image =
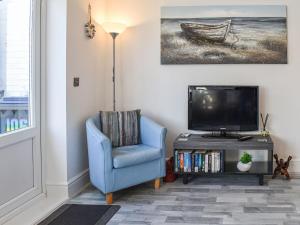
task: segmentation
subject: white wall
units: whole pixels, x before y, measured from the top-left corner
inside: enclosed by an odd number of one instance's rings
[[[45,144],[46,150],[45,148],[47,162],[46,173],[46,184],[52,186],[59,186],[67,184],[67,155],[66,148],[67,150],[66,105],[66,42],[67,34],[66,30],[67,22],[67,0],[47,0],[47,10],[46,39],[46,91]]]
[[[88,168],[85,127],[85,120],[92,115],[96,114],[100,109],[104,107],[104,71],[106,63],[106,35],[101,28],[97,25],[97,33],[95,39],[91,40],[86,37],[84,31],[84,26],[88,19],[88,0],[47,0],[47,29],[46,60],[46,119],[45,140],[47,164],[46,181],[49,188],[58,188],[69,189],[69,194],[71,195],[77,192],[84,185],[88,182]],[[100,21],[104,20],[106,5],[106,0],[92,0],[91,3],[94,10],[94,16]],[[80,77],[80,86],[76,88],[73,85],[73,77]]]
[[[97,32],[95,38],[91,40],[87,38],[84,32],[84,25],[88,20],[88,5],[91,1],[93,16],[97,17],[98,21],[104,20],[106,5],[104,0],[96,0],[92,1],[86,0],[69,0],[68,3],[67,41],[67,118],[67,144],[68,178],[69,182],[73,182],[75,177],[88,169],[87,152],[86,141],[85,122],[88,117],[97,113],[100,109],[104,107],[104,74],[106,55],[106,35],[100,26],[95,23]],[[77,89],[73,87],[73,77],[80,77],[80,85]]]
[[[299,55],[300,49],[299,43],[300,37],[299,22],[300,18],[299,13],[300,1],[294,0],[281,1],[277,0],[255,0],[251,1],[235,0],[196,0],[192,1],[188,0],[108,0],[108,7],[109,18],[124,21],[131,26],[125,33],[120,36],[118,47],[118,67],[119,87],[118,100],[121,104],[120,108],[127,109],[141,108],[143,113],[153,118],[168,128],[168,148],[170,154],[172,147],[172,142],[178,133],[187,131],[187,86],[191,84],[214,85],[259,85],[261,89],[261,111],[271,113],[270,128],[275,142],[275,151],[286,158],[290,153],[294,158],[293,171],[300,172],[300,152],[299,123],[300,107],[299,100],[300,94],[299,83],[300,59]],[[288,4],[289,56],[289,65],[190,65],[164,66],[160,65],[160,7],[168,5],[213,5],[238,4]],[[107,71],[106,107],[111,105],[111,86],[110,71]]]

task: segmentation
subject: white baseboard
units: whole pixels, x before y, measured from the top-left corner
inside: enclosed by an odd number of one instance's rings
[[[29,207],[35,204],[42,199],[46,198],[44,193],[42,193],[29,201],[20,206],[4,216],[0,218],[0,224],[4,224],[21,213],[27,209]]]
[[[49,196],[60,196],[64,198],[68,198],[69,197],[68,194],[68,185],[66,184],[47,184],[46,187],[46,194],[47,198]]]
[[[292,159],[290,162],[289,172],[292,178],[293,180],[293,178],[296,179],[300,179],[300,159],[298,158],[294,158],[296,159]],[[274,165],[274,170],[276,167],[276,162]]]
[[[296,174],[300,174],[300,159],[298,158],[296,159],[292,159],[290,162],[290,166],[289,171],[292,173]],[[276,167],[276,162],[275,165]]]
[[[0,219],[0,224],[4,223],[9,225],[22,224],[30,225],[40,221],[46,217],[68,200],[68,185],[46,185],[46,193],[41,194],[33,199],[27,202],[4,217]]]
[[[62,198],[59,194],[54,194],[54,195],[46,197],[45,196],[34,201],[28,203],[25,208],[21,209],[23,210],[9,219],[5,224],[6,225],[32,225],[37,224],[40,222],[52,213],[67,201],[66,197]]]
[[[8,225],[15,225],[19,224],[28,225],[36,224],[44,219],[63,204],[70,198],[82,191],[89,183],[89,176],[88,169],[70,180],[68,183],[52,184],[46,184],[46,193],[41,195],[30,201],[4,217],[0,219],[0,224],[3,224],[7,222]]]
[[[57,185],[46,185],[46,192],[39,195],[12,211],[8,214],[3,217],[0,218],[0,224],[3,224],[7,222],[9,224],[22,224],[18,221],[22,221],[24,220],[24,224],[28,224],[25,221],[29,224],[31,223],[30,216],[31,218],[34,214],[34,218],[36,218],[40,219],[41,215],[41,219],[44,213],[46,214],[48,209],[50,211],[49,212],[55,207],[59,206],[64,202],[68,200],[68,185],[66,184],[61,184]],[[40,204],[41,204],[42,201],[45,206],[45,212],[43,210],[39,211],[40,215],[39,215],[34,212],[37,212],[36,206]],[[49,208],[47,208],[47,204],[49,204]]]
[[[300,173],[297,172],[297,173],[292,172],[290,173],[291,179],[300,179]]]
[[[89,171],[88,169],[84,171],[72,178],[68,181],[68,192],[69,198],[71,198],[75,196],[81,192],[83,190],[90,184],[89,175]]]

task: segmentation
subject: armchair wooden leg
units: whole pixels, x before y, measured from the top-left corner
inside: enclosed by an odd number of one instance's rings
[[[109,193],[107,194],[106,195],[106,203],[110,205],[111,204],[113,203],[113,193]]]
[[[155,179],[154,185],[156,190],[160,188],[160,178],[156,178],[158,179]]]

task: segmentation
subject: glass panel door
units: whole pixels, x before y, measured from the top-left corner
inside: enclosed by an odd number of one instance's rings
[[[38,195],[42,192],[41,165],[40,128],[40,62],[41,12],[41,5],[40,0],[0,0],[0,178],[1,182],[0,189],[0,225],[5,215]]]

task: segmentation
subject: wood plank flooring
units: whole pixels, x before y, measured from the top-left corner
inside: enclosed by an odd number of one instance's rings
[[[211,225],[216,224],[239,225],[243,224],[250,225],[300,225],[300,179],[296,179],[289,181],[281,179],[270,180],[266,178],[264,186],[259,186],[257,177],[233,176],[235,177],[197,178],[193,180],[187,185],[182,185],[182,179],[178,179],[176,182],[165,184],[164,182],[159,190],[155,190],[153,182],[141,185],[118,192],[114,194],[114,204],[121,205],[121,209],[111,220],[108,225],[126,225],[135,224],[147,225],[172,224],[176,225],[203,224],[207,224]],[[86,204],[105,204],[105,196],[95,189],[90,187],[69,202],[71,203]]]

